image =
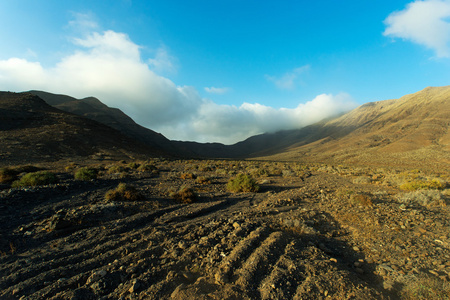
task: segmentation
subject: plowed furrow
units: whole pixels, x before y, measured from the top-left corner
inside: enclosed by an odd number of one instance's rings
[[[237,277],[236,283],[240,285],[252,295],[256,295],[256,289],[264,278],[271,272],[273,266],[282,254],[287,243],[287,241],[284,237],[282,232],[274,232],[257,248],[255,250],[236,273]]]
[[[296,258],[298,250],[294,243],[290,243],[286,248],[284,253],[276,263],[271,273],[261,283],[259,287],[261,299],[291,299],[295,293],[298,285],[304,280],[304,274],[303,269]]]
[[[227,282],[233,270],[239,267],[240,264],[248,258],[252,252],[254,248],[258,246],[261,242],[268,234],[268,228],[264,227],[259,227],[253,231],[244,239],[231,251],[229,255],[225,257],[219,267],[218,275],[216,277],[224,276],[226,281]]]

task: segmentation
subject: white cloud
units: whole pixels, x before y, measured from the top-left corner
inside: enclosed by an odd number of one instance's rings
[[[149,64],[155,72],[160,73],[176,73],[177,69],[177,67],[176,58],[170,55],[167,50],[166,47],[161,47],[157,49],[156,53],[155,58],[149,59],[148,62]]]
[[[423,45],[435,51],[438,57],[450,57],[450,50],[449,46],[450,38],[450,23],[448,18],[450,17],[450,1],[446,0],[427,0],[425,1],[415,1],[408,4],[404,10],[393,12],[384,21],[386,28],[383,34],[387,36],[409,40],[415,43]]]
[[[159,132],[171,139],[231,143],[237,142],[255,134],[277,130],[298,128],[340,112],[348,110],[355,106],[349,95],[341,94],[336,96],[323,94],[308,102],[293,109],[282,108],[278,109],[258,104],[245,103],[240,106],[218,105],[210,100],[202,99],[195,88],[186,86],[178,86],[170,80],[155,73],[141,58],[140,51],[141,47],[132,42],[126,34],[109,31],[101,32],[93,32],[82,38],[73,39],[76,49],[73,53],[63,58],[52,67],[47,68],[38,63],[19,58],[0,59],[0,85],[3,90],[22,91],[34,89],[70,95],[79,98],[94,96],[109,106],[118,107],[140,124]],[[211,92],[221,91],[221,88],[210,87]]]
[[[219,88],[215,87],[205,87],[204,90],[209,93],[216,94],[224,94],[228,92],[229,92],[230,89],[226,87]]]
[[[269,81],[273,82],[279,89],[290,90],[295,88],[296,86],[300,81],[299,79],[298,79],[300,75],[310,70],[310,65],[306,65],[301,67],[300,67],[293,69],[293,70],[286,73],[280,77],[271,76],[269,75],[265,75],[266,79]]]

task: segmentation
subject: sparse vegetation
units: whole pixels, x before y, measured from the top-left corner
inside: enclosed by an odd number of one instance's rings
[[[109,201],[138,201],[143,199],[142,195],[134,186],[123,183],[119,183],[119,185],[114,189],[107,191],[105,195],[105,199]]]
[[[239,174],[235,177],[229,180],[228,184],[227,185],[227,189],[231,192],[235,193],[244,192],[257,192],[259,191],[259,187],[256,182],[250,175],[240,173],[242,174]]]
[[[97,179],[98,171],[97,169],[86,167],[84,167],[79,169],[75,172],[74,177],[77,180],[81,180],[86,181],[93,180]]]
[[[26,174],[21,178],[18,180],[14,181],[12,185],[13,187],[34,186],[52,184],[56,183],[58,180],[55,174],[48,171],[37,171],[39,172],[34,172]]]

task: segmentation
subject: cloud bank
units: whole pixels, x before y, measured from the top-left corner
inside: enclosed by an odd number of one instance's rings
[[[446,0],[427,0],[425,1],[415,1],[408,4],[404,10],[393,12],[384,21],[386,28],[383,34],[386,36],[405,39],[424,46],[435,51],[437,57],[450,57],[450,24],[449,20],[450,14],[450,1]]]
[[[82,38],[76,38],[72,40],[76,48],[74,52],[64,57],[52,67],[44,67],[39,63],[20,58],[11,58],[0,61],[0,85],[2,90],[18,91],[39,90],[70,95],[79,98],[94,96],[109,106],[118,107],[140,124],[163,134],[170,139],[188,141],[234,143],[256,134],[287,129],[299,128],[335,114],[354,108],[355,104],[349,95],[343,94],[336,95],[324,94],[294,108],[281,108],[277,109],[259,104],[244,103],[238,107],[229,105],[219,105],[210,100],[202,98],[194,87],[178,86],[170,80],[155,72],[160,67],[166,70],[171,67],[169,56],[162,50],[152,59],[146,62],[141,59],[140,46],[133,43],[126,34],[109,30],[101,33],[93,31]],[[207,91],[214,93],[226,92],[223,88],[210,87]]]

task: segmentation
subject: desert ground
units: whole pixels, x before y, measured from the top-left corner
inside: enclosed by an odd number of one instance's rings
[[[0,200],[0,299],[314,299],[449,299],[450,283],[450,173],[445,169],[431,171],[288,162],[255,161],[150,159],[146,161],[100,160],[5,166],[1,171]],[[21,179],[38,170],[54,174],[51,182],[30,186]],[[248,174],[243,190],[236,190],[244,176],[238,174]]]

